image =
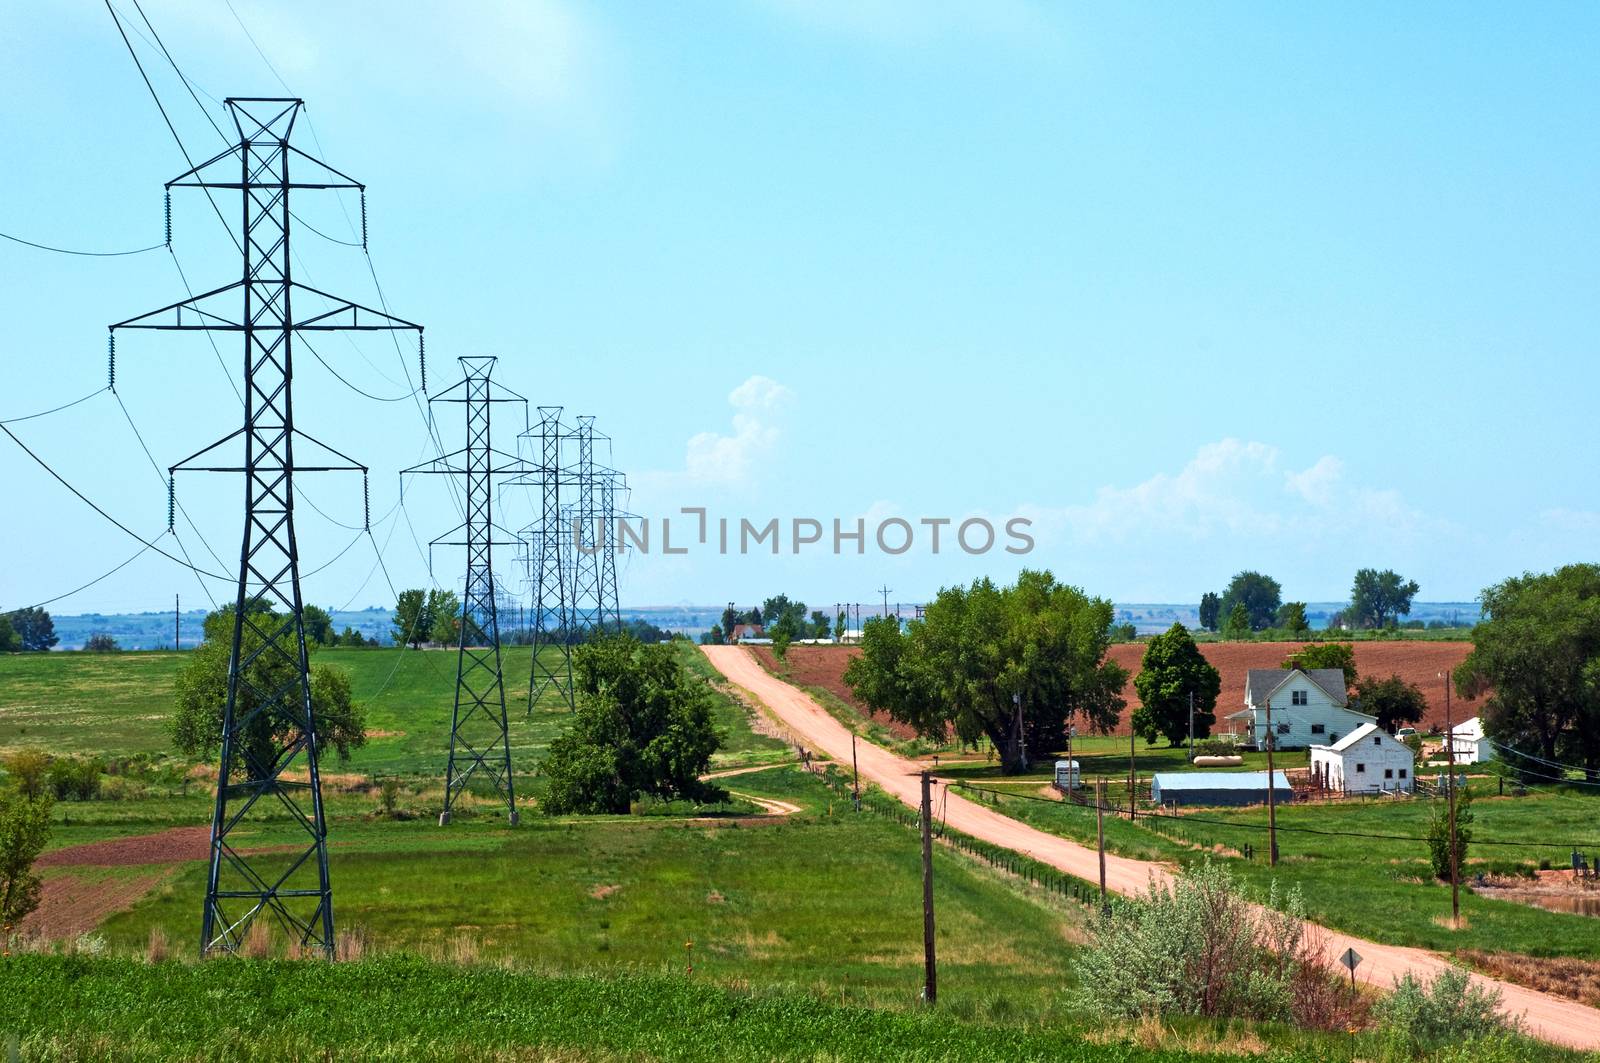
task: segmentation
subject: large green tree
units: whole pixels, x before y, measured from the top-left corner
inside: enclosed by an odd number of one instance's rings
[[[952,731],[965,743],[987,737],[1000,752],[1003,768],[1010,773],[1021,770],[1026,755],[1039,759],[1062,747],[1068,720],[1081,720],[1094,730],[1108,731],[1121,716],[1127,672],[1106,656],[1113,610],[1111,603],[1057,582],[1048,571],[1023,570],[1014,586],[1001,588],[985,577],[966,587],[945,588],[905,630],[893,616],[867,622],[862,653],[851,661],[844,678],[859,698],[929,737],[945,737]]]
[[[1218,605],[1218,610],[1224,618],[1231,614],[1235,605],[1243,605],[1250,616],[1250,629],[1256,631],[1271,627],[1278,616],[1278,606],[1283,605],[1283,589],[1274,578],[1247,570],[1236,574],[1228,584],[1228,589],[1222,592],[1222,600]]]
[[[1600,777],[1600,564],[1573,564],[1550,573],[1515,576],[1485,590],[1480,597],[1485,618],[1472,631],[1473,650],[1454,674],[1456,689],[1465,696],[1488,695],[1483,714],[1487,732],[1496,743],[1551,760],[1582,765],[1592,777]]]
[[[1363,568],[1354,575],[1350,607],[1345,612],[1346,621],[1359,628],[1382,628],[1397,621],[1400,616],[1409,614],[1412,601],[1420,587],[1414,580],[1406,581],[1395,571]]]
[[[10,787],[0,791],[0,934],[6,934],[39,905],[42,881],[33,870],[33,864],[49,838],[51,818],[51,801],[45,797],[30,798],[18,789]]]
[[[1285,657],[1280,666],[1287,669],[1297,668],[1308,672],[1314,669],[1342,669],[1347,689],[1356,687],[1359,676],[1355,660],[1353,644],[1319,642],[1305,645]]]
[[[1282,605],[1277,612],[1276,622],[1278,627],[1285,629],[1295,636],[1304,636],[1309,630],[1309,623],[1307,618],[1306,603],[1302,602],[1289,602]]]
[[[1355,685],[1357,711],[1377,717],[1377,726],[1392,733],[1400,726],[1419,723],[1423,718],[1427,707],[1427,697],[1417,685],[1407,682],[1396,673],[1384,680],[1371,675],[1360,678]]]
[[[1203,592],[1199,605],[1198,614],[1199,625],[1205,630],[1214,632],[1219,629],[1221,619],[1220,610],[1220,599],[1216,592]]]
[[[410,645],[414,648],[420,648],[421,643],[430,638],[434,620],[428,610],[428,595],[423,589],[407,589],[399,593],[394,611],[393,624],[393,640],[397,646]]]
[[[461,632],[462,610],[460,601],[453,591],[440,589],[428,591],[427,612],[430,622],[429,641],[445,645],[452,645],[458,642]],[[475,630],[468,632],[468,645],[482,645],[487,639],[486,633]]]
[[[1250,638],[1252,632],[1249,611],[1243,602],[1235,602],[1226,615],[1221,631],[1222,637],[1227,640],[1246,640]]]
[[[307,639],[320,645],[329,645],[335,640],[331,616],[327,610],[315,605],[305,604],[302,610],[302,619]]]
[[[226,701],[233,626],[232,607],[209,613],[204,623],[204,641],[192,652],[186,654],[176,682],[176,709],[171,724],[175,747],[189,756],[212,754],[220,746]],[[257,712],[270,692],[293,688],[296,673],[294,661],[276,652],[258,652],[266,642],[261,632],[275,630],[283,617],[260,610],[247,616],[242,635],[241,658],[250,662],[237,694],[234,719],[247,722],[234,752],[234,769],[244,771],[247,778],[259,778],[263,767],[298,728],[280,714]],[[311,700],[322,754],[331,748],[342,762],[366,741],[364,708],[352,700],[348,674],[330,666],[312,664],[310,671]],[[308,652],[314,652],[316,644],[308,644]]]
[[[28,607],[11,612],[8,616],[11,625],[20,643],[20,648],[25,651],[45,651],[55,646],[59,641],[54,631],[53,619],[47,611],[39,607]]]
[[[1208,737],[1215,720],[1215,704],[1221,688],[1220,673],[1202,655],[1186,627],[1175,622],[1167,632],[1154,636],[1147,645],[1134,686],[1142,704],[1132,715],[1132,729],[1151,745],[1161,736],[1175,747],[1189,735],[1191,694],[1193,698],[1193,733],[1196,740]]]
[[[573,651],[575,686],[581,699],[570,729],[552,741],[540,771],[547,781],[540,808],[547,813],[625,814],[636,797],[649,796],[662,800],[687,799],[704,803],[727,799],[726,791],[700,780],[724,738],[716,728],[705,683],[685,669],[667,644],[642,644],[628,635],[596,638]]]
[[[21,650],[22,645],[8,614],[0,614],[0,652],[16,652]]]

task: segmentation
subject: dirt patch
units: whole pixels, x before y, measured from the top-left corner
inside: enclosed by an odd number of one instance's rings
[[[593,899],[600,900],[606,899],[620,891],[621,886],[613,884],[602,884],[592,887],[589,892],[589,896]]]
[[[52,939],[69,939],[91,931],[110,915],[128,908],[164,881],[170,872],[163,870],[128,877],[91,880],[71,874],[53,875],[42,884],[40,906],[23,920],[19,928],[23,934]]]
[[[173,828],[153,834],[107,840],[59,849],[41,855],[37,862],[37,867],[94,866],[132,866],[209,859],[210,826]]]
[[[797,685],[822,688],[842,699],[867,718],[886,729],[898,739],[906,740],[918,737],[915,729],[892,719],[885,713],[873,710],[858,699],[844,682],[843,675],[849,661],[862,652],[858,646],[791,646],[787,653],[788,675],[784,677],[769,646],[747,646],[767,671]]]
[[[1423,727],[1444,725],[1443,686],[1438,674],[1462,663],[1472,648],[1469,641],[1412,641],[1354,642],[1355,660],[1360,674],[1387,677],[1393,673],[1418,686],[1429,700]],[[914,737],[913,730],[861,705],[842,680],[849,661],[862,651],[856,646],[790,646],[787,657],[790,681],[828,690],[904,739]],[[1266,642],[1258,643],[1201,643],[1200,650],[1221,675],[1222,688],[1218,717],[1243,707],[1245,676],[1250,668],[1278,668],[1285,657],[1304,647],[1302,643]],[[1139,672],[1145,647],[1141,642],[1111,645],[1108,656],[1128,670],[1130,679],[1123,692],[1130,713],[1141,705],[1131,680]],[[1483,699],[1453,698],[1452,713],[1458,721],[1479,714]],[[766,670],[778,676],[777,663],[768,646],[748,647]],[[1113,733],[1125,736],[1129,733],[1124,721]]]
[[[1475,968],[1491,976],[1545,992],[1565,997],[1592,1007],[1600,1007],[1600,961],[1571,958],[1532,957],[1513,953],[1494,953],[1475,950],[1461,950],[1457,956]]]

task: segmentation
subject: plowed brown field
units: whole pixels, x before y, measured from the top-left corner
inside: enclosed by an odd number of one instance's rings
[[[1385,677],[1395,673],[1424,690],[1430,708],[1424,724],[1444,726],[1444,681],[1438,676],[1460,664],[1471,650],[1471,643],[1462,641],[1406,641],[1354,642],[1357,667],[1361,674]],[[1247,669],[1280,667],[1283,658],[1304,646],[1300,643],[1264,642],[1260,643],[1200,643],[1205,658],[1220,671],[1222,686],[1218,717],[1242,707]],[[849,659],[861,651],[854,646],[792,646],[787,653],[791,681],[825,689],[867,712],[843,682],[843,673]],[[1130,680],[1124,691],[1130,711],[1140,704],[1131,678],[1139,672],[1144,644],[1113,644],[1109,656],[1130,671]],[[1452,697],[1452,715],[1458,721],[1478,714],[1483,701]],[[751,647],[765,668],[773,672],[775,663],[769,647]],[[905,738],[911,735],[910,730],[876,713],[874,718]]]

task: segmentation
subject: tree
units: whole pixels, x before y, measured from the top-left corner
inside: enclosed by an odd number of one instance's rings
[[[220,746],[226,701],[234,614],[230,607],[210,613],[204,623],[204,641],[187,657],[176,682],[176,711],[171,725],[175,746],[187,756],[210,755]],[[292,660],[276,653],[257,653],[266,642],[258,630],[272,630],[284,621],[281,616],[263,611],[252,614],[242,629],[241,658],[250,662],[238,687],[234,721],[248,721],[235,745],[233,770],[243,770],[247,779],[261,778],[275,751],[295,732],[288,719],[258,711],[269,692],[293,688],[296,666]],[[364,709],[352,700],[349,677],[342,670],[314,664],[310,676],[311,698],[321,752],[332,748],[342,762],[366,741]]]
[[[1282,605],[1277,612],[1276,623],[1278,627],[1283,628],[1297,636],[1302,636],[1309,631],[1309,624],[1306,613],[1306,602],[1290,602]]]
[[[1308,672],[1314,669],[1328,669],[1337,668],[1343,671],[1347,689],[1357,686],[1358,674],[1352,643],[1312,643],[1297,650],[1284,658],[1280,666],[1287,669],[1297,668]]]
[[[1248,612],[1249,625],[1252,630],[1261,630],[1271,626],[1281,603],[1281,586],[1277,581],[1258,572],[1247,570],[1236,573],[1219,601],[1220,616],[1230,618],[1236,604],[1243,604]]]
[[[20,651],[22,647],[20,639],[17,634],[8,614],[0,613],[0,652],[10,653]]]
[[[1214,632],[1218,630],[1220,621],[1220,598],[1215,592],[1205,592],[1201,598],[1199,608],[1199,624],[1205,630]]]
[[[393,622],[393,640],[398,646],[410,645],[415,649],[420,648],[421,643],[429,638],[433,625],[433,618],[428,609],[428,597],[422,589],[407,589],[398,595]]]
[[[1379,679],[1373,676],[1362,677],[1355,685],[1358,711],[1377,717],[1377,726],[1392,734],[1400,726],[1418,723],[1423,719],[1427,706],[1427,698],[1419,687],[1402,679],[1397,673],[1386,679]]]
[[[786,660],[787,651],[792,641],[789,632],[781,624],[778,629],[772,636],[771,643],[773,653],[777,660],[782,661]]]
[[[833,628],[833,635],[836,642],[844,640],[848,633],[848,622],[845,611],[840,610],[835,618]]]
[[[1221,634],[1224,639],[1231,640],[1245,640],[1250,638],[1252,632],[1249,611],[1243,602],[1235,602],[1231,608],[1223,625]]]
[[[623,634],[594,640],[574,651],[575,687],[581,699],[571,727],[552,741],[540,771],[548,781],[540,807],[546,814],[626,814],[634,798],[647,796],[662,800],[685,799],[705,803],[727,799],[726,791],[700,780],[724,739],[715,726],[707,685],[684,669],[668,644],[645,645]]]
[[[1146,647],[1139,672],[1134,679],[1134,687],[1142,703],[1132,716],[1133,730],[1151,745],[1162,735],[1175,747],[1189,735],[1191,693],[1193,697],[1193,732],[1196,739],[1207,738],[1215,720],[1214,709],[1221,687],[1220,673],[1201,654],[1187,628],[1175,622],[1167,632],[1154,636]]]
[[[461,636],[462,616],[461,603],[452,590],[431,590],[428,594],[427,610],[431,621],[429,641],[444,645],[452,645],[457,643]],[[468,645],[478,645],[487,638],[487,633],[475,630],[468,633]]]
[[[41,750],[22,750],[9,755],[4,759],[4,765],[12,786],[30,800],[36,800],[44,795],[50,757]]]
[[[20,649],[24,651],[46,651],[55,646],[59,640],[54,631],[53,620],[47,611],[39,607],[29,607],[11,612],[8,616],[11,625],[20,643]]]
[[[809,637],[817,639],[825,639],[829,637],[832,626],[825,613],[820,610],[811,611]]]
[[[1377,571],[1371,568],[1362,568],[1355,574],[1350,604],[1346,619],[1354,626],[1364,628],[1382,628],[1397,621],[1400,616],[1409,614],[1412,600],[1420,588],[1415,581],[1404,581],[1400,575],[1392,570]]]
[[[1482,713],[1488,735],[1498,744],[1541,756],[1546,760],[1580,764],[1594,777],[1600,777],[1600,564],[1573,564],[1545,574],[1523,574],[1487,588],[1480,597],[1485,618],[1472,631],[1473,650],[1453,675],[1457,691],[1468,698],[1489,694]]]
[[[734,627],[739,621],[739,614],[731,605],[724,609],[719,624],[715,625],[725,632],[731,632]]]
[[[970,743],[987,736],[999,752],[1006,772],[1021,771],[1025,756],[1044,757],[1064,745],[1068,720],[1083,719],[1093,730],[1108,731],[1121,716],[1126,670],[1106,658],[1113,608],[1110,602],[1056,582],[1048,571],[1023,570],[1014,586],[1002,588],[982,577],[969,586],[942,589],[921,620],[913,620],[903,631],[896,617],[875,618],[864,625],[862,654],[850,661],[844,679],[859,698],[926,737],[943,738],[952,730],[961,741]]]
[[[107,633],[92,633],[86,641],[83,648],[85,652],[104,653],[111,653],[120,651],[120,645],[114,637]]]
[[[0,933],[8,932],[39,905],[42,881],[33,871],[33,864],[49,839],[51,804],[49,798],[30,799],[17,789],[0,790]]]
[[[724,645],[726,640],[723,629],[720,625],[714,624],[709,631],[702,636],[701,645]]]
[[[347,625],[343,632],[332,637],[331,644],[351,648],[362,648],[378,644],[376,639],[366,639],[359,630]]]
[[[1437,879],[1448,880],[1451,874],[1451,853],[1448,803],[1443,801],[1433,801],[1431,806],[1428,839],[1431,869]],[[1471,827],[1474,817],[1471,809],[1472,795],[1470,787],[1458,786],[1456,793],[1455,819],[1456,829],[1456,866],[1459,873],[1465,871],[1467,864],[1467,850],[1472,834]]]
[[[302,607],[302,619],[307,639],[320,645],[329,645],[332,639],[332,620],[328,611],[315,605],[307,604]]]

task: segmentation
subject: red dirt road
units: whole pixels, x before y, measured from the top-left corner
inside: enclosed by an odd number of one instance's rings
[[[748,653],[736,646],[705,646],[702,650],[722,674],[767,705],[801,740],[843,764],[851,761],[851,733],[802,691],[772,676]],[[944,793],[936,795],[950,825],[972,836],[1000,845],[1088,881],[1098,881],[1097,852],[1018,822],[957,795]],[[1600,1049],[1600,1010],[1509,983],[1477,977],[1503,994],[1507,1011],[1523,1014],[1530,1033],[1547,1041],[1586,1050]],[[1383,988],[1407,972],[1426,978],[1449,966],[1443,957],[1425,950],[1384,945],[1321,928],[1330,958],[1353,946],[1364,959],[1359,972],[1364,980]],[[907,805],[916,808],[920,801],[919,766],[869,742],[861,742],[856,749],[861,774]],[[1164,880],[1169,873],[1161,865],[1108,854],[1106,858],[1107,888],[1123,894],[1141,893],[1152,879]]]
[[[1438,675],[1463,662],[1472,647],[1469,642],[1449,641],[1393,640],[1353,643],[1359,674],[1386,678],[1394,673],[1419,687],[1429,700],[1425,724],[1444,726],[1443,682]],[[1219,671],[1222,683],[1216,731],[1226,730],[1219,717],[1242,707],[1247,669],[1280,667],[1282,660],[1305,644],[1273,642],[1199,643],[1203,655]],[[841,678],[849,660],[861,651],[856,646],[790,646],[786,664],[797,683],[830,690],[901,737],[912,737],[912,729],[890,721],[885,714],[873,714],[855,698]],[[1138,674],[1145,645],[1140,643],[1112,644],[1108,656],[1129,671],[1129,681],[1123,691],[1130,712],[1141,705],[1131,679]],[[1452,713],[1457,722],[1478,715],[1483,701],[1452,697]],[[768,646],[749,647],[771,671],[776,666]],[[1125,736],[1128,732],[1124,723],[1114,732]]]

